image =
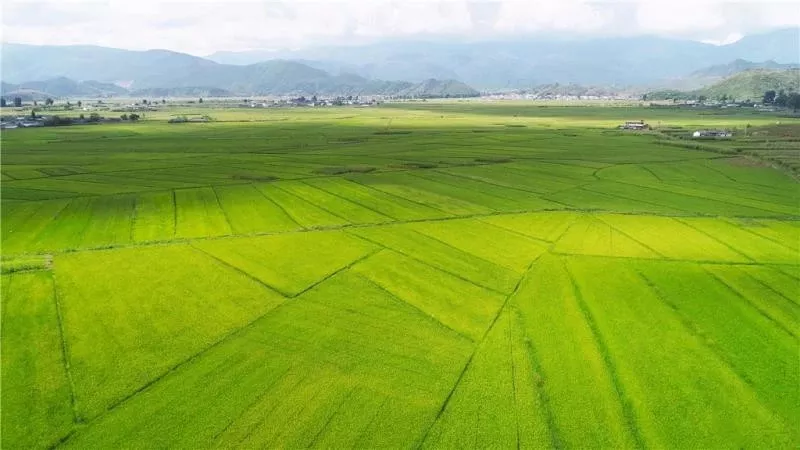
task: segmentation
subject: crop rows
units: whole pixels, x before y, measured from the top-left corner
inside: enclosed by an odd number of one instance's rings
[[[412,102],[360,109],[218,110],[221,121],[175,128],[152,118],[137,124],[22,130],[3,134],[2,239],[2,395],[0,442],[4,448],[227,448],[232,447],[425,448],[794,448],[800,440],[800,362],[797,358],[800,335],[800,225],[795,180],[776,170],[744,164],[739,157],[661,144],[653,137],[602,129],[620,121],[619,108],[540,108],[527,104]],[[636,109],[631,112],[667,122],[765,125],[768,119],[730,115],[716,118],[662,109]]]

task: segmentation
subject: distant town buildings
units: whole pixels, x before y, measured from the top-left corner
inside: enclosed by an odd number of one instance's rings
[[[624,93],[616,94],[583,94],[579,95],[575,94],[544,93],[540,92],[535,93],[510,91],[512,92],[488,92],[481,95],[482,99],[491,101],[494,100],[533,100],[559,101],[624,101],[639,100],[639,96]]]
[[[392,99],[390,97],[380,96],[352,96],[344,97],[340,96],[332,97],[319,97],[315,96],[308,98],[303,96],[299,97],[274,97],[256,100],[252,99],[246,99],[238,105],[239,107],[260,108],[301,107],[321,107],[344,106],[368,107],[377,105],[384,101]]]

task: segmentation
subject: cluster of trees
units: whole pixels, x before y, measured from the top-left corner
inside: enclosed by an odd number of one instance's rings
[[[734,103],[738,100],[734,96],[726,94],[722,94],[717,96],[712,100],[715,100],[724,103],[729,102]],[[697,98],[698,101],[702,103],[710,99],[705,95],[699,95]],[[752,103],[749,99],[745,99],[743,103],[747,104]]]
[[[776,93],[775,90],[769,90],[764,93],[762,101],[765,104],[781,107],[786,107],[791,108],[796,112],[800,107],[800,93],[794,92],[786,93],[783,89]]]
[[[87,117],[81,113],[77,119],[55,115],[46,117],[43,122],[45,126],[63,126],[72,125],[76,123],[100,123],[104,118],[97,113],[92,113]],[[130,121],[138,121],[141,117],[137,114],[134,113],[130,114],[122,114],[120,117],[121,120]],[[32,118],[36,117],[35,110],[30,113]]]
[[[162,104],[166,104],[166,100],[164,99],[163,98],[160,102],[157,100],[151,100],[143,99],[139,102],[135,103],[135,105],[140,105],[138,104],[145,105],[152,105],[160,103]]]
[[[185,123],[189,121],[188,117],[183,115],[181,116],[173,117],[168,120],[168,123]]]
[[[21,107],[22,105],[22,98],[20,97],[14,97],[13,102],[14,107]],[[4,107],[8,106],[7,101],[4,97],[0,97],[0,107]]]
[[[72,118],[66,117],[62,117],[55,115],[47,117],[44,121],[45,126],[61,126],[72,125],[74,121]]]
[[[167,123],[177,123],[200,122],[209,122],[214,120],[210,115],[204,115],[198,118],[190,118],[184,115],[180,115],[169,119]]]
[[[22,97],[14,97],[13,102],[14,107],[22,107]],[[44,104],[46,106],[50,106],[54,105],[54,99],[48,97],[45,99]],[[0,97],[0,107],[5,107],[9,105],[5,97]],[[65,109],[71,109],[73,105],[68,100],[65,105]],[[78,100],[76,104],[78,108],[82,107],[82,101]],[[38,106],[38,103],[35,99],[33,102],[33,106]]]
[[[350,95],[346,96],[338,96],[329,102],[336,106],[341,106],[345,104],[345,102],[358,101],[359,97],[357,96]],[[304,96],[301,96],[297,98],[292,98],[289,102],[296,104],[315,104],[319,101],[317,96],[313,95],[310,99]]]
[[[63,126],[75,124],[76,120],[69,117],[61,117],[57,115],[45,117],[44,124],[47,126]],[[102,117],[97,113],[91,113],[87,119],[84,114],[80,114],[77,120],[92,123],[97,123],[101,121]]]

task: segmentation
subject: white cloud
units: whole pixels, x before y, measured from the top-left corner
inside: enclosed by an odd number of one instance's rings
[[[39,44],[91,44],[133,49],[163,48],[203,55],[219,50],[273,49],[332,44],[368,42],[375,39],[441,36],[479,38],[552,33],[575,36],[654,34],[714,42],[726,42],[741,35],[777,27],[800,25],[800,8],[796,0],[769,2],[727,2],[711,0],[643,0],[623,2],[593,2],[577,0],[438,0],[426,1],[356,0],[272,1],[244,0],[229,2],[205,0],[109,0],[100,2],[52,0],[43,1],[5,0],[2,6],[3,41]]]
[[[570,31],[581,34],[601,30],[608,26],[613,18],[605,12],[609,9],[601,4],[573,0],[549,1],[538,1],[525,2],[506,2],[502,4],[500,16],[495,30],[511,34],[520,33],[555,31]]]
[[[772,28],[800,26],[800,5],[797,1],[759,2],[716,2],[699,0],[676,5],[671,2],[643,2],[637,9],[636,23],[641,30],[663,35],[669,35],[719,44],[733,42],[749,32],[757,32]]]

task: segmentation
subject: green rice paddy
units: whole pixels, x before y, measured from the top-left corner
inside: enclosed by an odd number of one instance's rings
[[[695,146],[658,133],[624,134],[613,127],[633,118],[668,127],[725,127],[774,133],[774,117],[737,113],[717,114],[653,109],[429,102],[354,109],[215,110],[210,123],[166,124],[167,114],[150,114],[141,123],[7,131],[2,137],[2,447],[7,448],[264,448],[797,448],[800,436],[800,190],[790,171],[797,159],[774,160],[736,147],[758,145],[757,137]],[[800,125],[782,119],[781,134]],[[798,141],[784,136],[781,149]]]

